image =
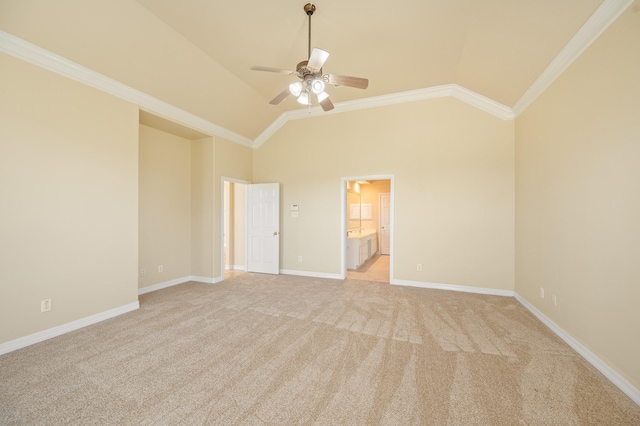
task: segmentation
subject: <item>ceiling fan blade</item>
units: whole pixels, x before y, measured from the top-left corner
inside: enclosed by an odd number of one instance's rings
[[[315,71],[319,71],[329,56],[330,53],[318,48],[314,48],[308,61],[307,68]]]
[[[298,74],[294,71],[286,70],[277,68],[261,66],[252,66],[250,70],[263,71],[277,73],[288,75],[291,75]]]
[[[367,89],[369,81],[365,78],[354,77],[334,74],[326,74],[325,77],[329,84],[351,87],[363,89]]]
[[[335,108],[333,104],[329,97],[326,97],[323,101],[319,102],[321,106],[324,111],[329,111]]]
[[[274,98],[270,101],[270,104],[275,105],[277,105],[287,98],[290,93],[289,89],[288,88],[284,90]]]

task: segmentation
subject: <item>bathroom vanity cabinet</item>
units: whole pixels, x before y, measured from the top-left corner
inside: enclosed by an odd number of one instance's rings
[[[359,233],[350,233],[347,237],[346,249],[347,253],[347,269],[357,269],[372,256],[378,251],[377,236],[376,231],[363,231]]]

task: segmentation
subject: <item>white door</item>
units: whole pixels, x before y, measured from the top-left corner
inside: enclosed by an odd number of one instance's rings
[[[390,255],[390,235],[391,231],[390,208],[390,193],[379,193],[380,200],[379,216],[380,230],[380,254],[385,255]]]
[[[279,183],[263,184],[247,185],[247,239],[248,243],[247,252],[248,256],[247,263],[247,271],[274,274],[279,274]]]

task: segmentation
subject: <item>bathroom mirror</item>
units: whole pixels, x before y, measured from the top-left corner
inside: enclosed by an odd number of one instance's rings
[[[347,209],[347,231],[359,232],[361,225],[361,195],[358,193],[350,189],[347,189],[347,201],[346,205]]]

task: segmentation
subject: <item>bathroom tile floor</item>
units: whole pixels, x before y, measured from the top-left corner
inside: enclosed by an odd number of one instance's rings
[[[367,281],[384,282],[389,283],[390,279],[390,256],[386,255],[374,255],[357,270],[347,270],[347,278]]]
[[[369,281],[386,283],[390,283],[390,256],[377,254],[373,256],[358,269],[356,270],[347,270],[347,279],[355,279],[365,281]],[[226,270],[224,274],[224,279],[230,279],[246,273],[240,270]]]

